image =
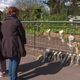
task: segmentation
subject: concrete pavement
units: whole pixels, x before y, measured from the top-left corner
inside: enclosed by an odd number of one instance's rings
[[[29,55],[29,53],[26,57],[22,58],[20,65],[19,71],[18,76],[19,74],[19,80],[80,80],[80,66],[74,66],[76,65],[69,66],[71,65],[67,66],[63,66],[65,67],[59,65],[61,64],[58,63],[48,63],[42,64],[44,63],[38,63],[40,62],[36,61],[36,57],[32,55]],[[9,79],[8,75],[7,77],[0,78],[0,80],[9,80]]]

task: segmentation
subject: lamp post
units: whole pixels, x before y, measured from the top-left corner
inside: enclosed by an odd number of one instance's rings
[[[68,2],[65,2],[65,4],[67,11],[66,9],[67,13],[67,17],[69,14],[69,7],[71,6],[71,2],[70,1],[66,1]]]
[[[39,33],[40,29],[40,24],[42,23],[35,23],[34,26],[34,49],[36,46],[36,31],[38,31]],[[41,9],[36,9],[35,12],[35,19],[36,21],[40,19],[42,14],[42,13]]]

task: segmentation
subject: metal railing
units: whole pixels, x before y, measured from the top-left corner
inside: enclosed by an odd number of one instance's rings
[[[22,22],[25,27],[27,35],[27,46],[31,47],[29,48],[37,49],[37,53],[39,53],[38,50],[41,51],[39,50],[43,50],[43,51],[48,48],[50,48],[56,50],[68,52],[70,52],[70,50],[68,46],[67,45],[67,39],[70,34],[74,35],[76,39],[74,40],[78,42],[80,41],[79,36],[80,29],[79,25],[76,25],[80,23],[80,21],[72,21],[74,22],[66,21],[22,21]],[[58,35],[59,30],[62,30],[63,28],[65,35],[65,43],[63,43],[60,41],[59,34]],[[48,33],[46,33],[49,28],[50,30],[50,32]],[[76,34],[77,31],[78,34]],[[31,52],[33,52],[32,50]]]

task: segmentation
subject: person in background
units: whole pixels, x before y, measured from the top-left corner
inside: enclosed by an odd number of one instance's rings
[[[15,7],[9,7],[6,12],[6,16],[7,15],[2,24],[1,28],[3,37],[2,40],[2,54],[5,58],[9,59],[10,63],[9,61],[9,72],[10,80],[18,80],[18,74],[17,76],[19,65],[21,58],[22,57],[26,56],[26,52],[25,49],[24,44],[26,44],[26,40],[25,31],[22,25],[22,24],[18,18],[19,12],[19,10]]]
[[[2,23],[0,21],[0,77],[3,77],[5,75],[6,71],[6,61],[4,57],[3,59],[2,52],[2,36],[3,38],[1,30],[1,25]],[[0,14],[0,16],[1,16],[1,15]]]

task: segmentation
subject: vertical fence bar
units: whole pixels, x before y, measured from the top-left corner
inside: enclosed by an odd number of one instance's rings
[[[37,31],[40,32],[38,31],[39,30],[39,27],[43,27],[43,26],[39,26],[41,23],[50,23],[51,24],[55,23],[56,24],[60,23],[60,24],[64,24],[64,23],[71,24],[72,23],[73,24],[73,23],[80,23],[79,21],[77,22],[75,21],[75,22],[70,22],[70,21],[21,21],[25,23],[34,23],[34,27],[33,27],[33,30],[34,32],[33,32],[33,48],[35,49],[36,48],[39,47],[39,45],[37,45],[38,42],[36,42],[38,39],[37,38],[41,39],[39,37],[37,37]],[[44,45],[44,43],[45,41],[39,40],[39,42],[41,45]],[[66,27],[67,25],[59,25],[62,28],[61,26],[63,26]],[[47,47],[48,45],[52,45],[49,43],[48,44],[46,42],[47,46],[44,47]],[[69,27],[71,27],[74,28],[74,26],[68,26],[68,29],[69,29]],[[72,29],[72,31],[73,33],[76,33],[74,32],[75,29]],[[40,46],[40,47],[43,47],[43,46]],[[50,27],[52,29],[52,27]],[[42,41],[41,43],[40,41]],[[47,27],[46,27],[47,30]],[[64,31],[67,32],[67,31]],[[50,42],[50,41],[47,41]],[[76,26],[75,26],[76,27]],[[58,31],[58,30],[57,31]],[[43,39],[44,40],[44,39]],[[43,43],[42,43],[43,42]]]
[[[35,22],[34,27],[34,50],[36,47],[36,27],[37,27]]]

